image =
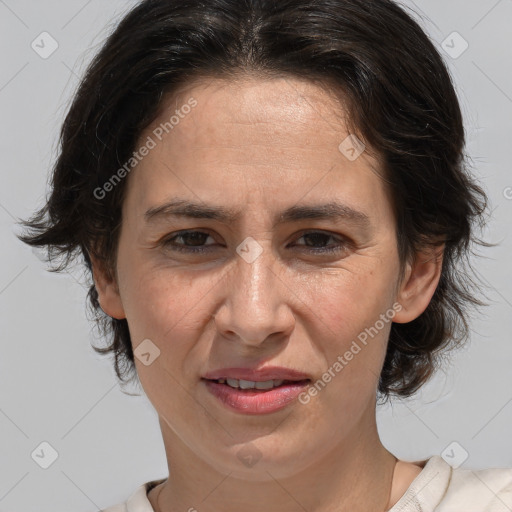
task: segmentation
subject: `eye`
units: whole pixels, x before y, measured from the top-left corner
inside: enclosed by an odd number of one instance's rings
[[[345,238],[337,236],[328,232],[316,231],[304,232],[298,240],[304,240],[305,244],[295,244],[296,247],[306,247],[309,252],[315,254],[321,254],[341,252],[346,249],[349,243]],[[331,244],[328,243],[331,239]]]
[[[217,245],[215,244],[205,244],[205,243],[209,237],[213,239],[209,233],[200,231],[181,231],[166,238],[162,241],[162,245],[166,248],[175,251],[194,253],[202,253],[211,250],[207,248]]]
[[[214,250],[218,246],[211,235],[207,232],[194,230],[176,232],[163,239],[161,245],[169,250],[180,252],[196,254],[205,253]],[[305,250],[311,254],[330,254],[345,251],[350,244],[348,240],[343,237],[337,236],[329,232],[317,231],[302,232],[302,234],[295,243],[288,247]],[[209,238],[215,242],[206,244]],[[303,239],[303,243],[296,243]]]

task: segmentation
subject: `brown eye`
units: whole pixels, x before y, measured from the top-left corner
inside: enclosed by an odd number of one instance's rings
[[[318,231],[316,231],[303,233],[299,240],[303,239],[305,243],[303,244],[295,244],[296,247],[305,247],[309,252],[321,254],[339,252],[347,248],[348,242],[344,239],[331,233]]]
[[[206,252],[208,248],[216,244],[204,244],[212,236],[208,233],[200,231],[183,231],[165,239],[161,244],[166,248],[178,251],[195,253]]]
[[[310,246],[318,246],[325,247],[329,241],[330,238],[333,238],[332,235],[328,235],[324,233],[314,232],[316,233],[310,233],[303,235],[304,240],[307,241],[305,245]]]
[[[187,232],[174,238],[181,238],[185,243],[185,245],[198,246],[204,245],[209,235],[206,233],[196,231],[194,232]]]

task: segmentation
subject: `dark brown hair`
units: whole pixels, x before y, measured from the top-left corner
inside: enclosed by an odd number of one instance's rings
[[[291,76],[322,83],[344,98],[357,133],[380,158],[391,190],[397,222],[397,238],[401,267],[422,247],[446,243],[439,285],[426,311],[411,323],[392,325],[387,353],[378,388],[385,399],[392,394],[410,396],[427,380],[436,368],[441,351],[460,344],[468,335],[468,306],[480,305],[469,260],[472,243],[486,244],[474,236],[476,224],[482,228],[487,196],[470,176],[461,111],[451,78],[440,54],[416,21],[401,7],[388,0],[144,0],[120,21],[86,71],[61,129],[59,156],[53,169],[51,194],[46,204],[29,220],[21,223],[31,231],[18,237],[32,246],[47,247],[49,260],[63,259],[52,271],[63,271],[77,255],[83,257],[90,278],[89,301],[96,320],[110,343],[106,348],[93,347],[100,353],[113,353],[116,374],[123,383],[128,373],[136,374],[127,320],[112,319],[101,311],[92,279],[90,253],[103,263],[110,276],[114,276],[125,179],[101,199],[95,194],[132,155],[142,131],[154,120],[165,95],[201,76],[235,79],[247,72],[260,76]]]

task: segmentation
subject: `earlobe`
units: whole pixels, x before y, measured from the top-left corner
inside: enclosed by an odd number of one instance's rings
[[[118,285],[116,281],[98,260],[91,255],[89,255],[91,260],[94,283],[98,294],[98,299],[101,309],[110,317],[120,320],[126,318],[119,291]]]
[[[444,243],[443,245],[434,247],[420,251],[416,254],[413,262],[408,264],[406,270],[404,279],[399,289],[397,297],[397,302],[401,304],[402,308],[392,320],[397,323],[407,323],[415,319],[423,313],[428,306],[438,285],[441,274],[444,249]]]

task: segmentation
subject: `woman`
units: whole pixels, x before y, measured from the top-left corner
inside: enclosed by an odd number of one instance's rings
[[[143,484],[122,504],[107,511],[327,511],[500,511],[512,506],[512,470],[471,471],[451,468],[439,455],[418,463],[398,460],[379,440],[375,416],[376,397],[410,396],[430,378],[441,350],[460,343],[467,333],[467,306],[478,304],[469,273],[460,272],[485,209],[485,196],[464,166],[464,131],[457,97],[443,61],[420,27],[399,6],[388,0],[233,0],[189,1],[143,0],[124,18],[89,67],[64,123],[50,201],[26,224],[32,231],[20,238],[66,258],[58,268],[63,269],[74,255],[82,255],[91,275],[90,301],[112,342],[103,352],[114,354],[118,378],[137,377],[159,415],[170,477]]]

